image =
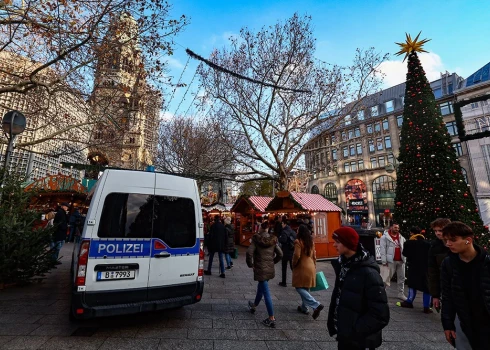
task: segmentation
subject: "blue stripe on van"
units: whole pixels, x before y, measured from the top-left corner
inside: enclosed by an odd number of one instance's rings
[[[178,256],[187,255],[194,255],[199,254],[200,244],[200,239],[197,237],[194,247],[176,248],[171,248],[161,240],[156,238],[150,239],[127,239],[123,238],[111,239],[91,239],[89,254],[89,258],[101,259],[134,258],[154,257],[156,253],[165,252]],[[154,249],[154,241],[158,241],[167,247],[166,249]]]

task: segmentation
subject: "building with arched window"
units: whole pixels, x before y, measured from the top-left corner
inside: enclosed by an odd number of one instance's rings
[[[311,192],[313,194],[320,194],[320,192],[318,186],[314,185],[313,187],[312,185]]]

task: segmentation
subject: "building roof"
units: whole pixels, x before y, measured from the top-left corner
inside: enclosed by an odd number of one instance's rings
[[[473,86],[490,80],[490,62],[471,75],[465,80],[463,84],[463,88],[465,88]]]
[[[233,206],[229,211],[236,212],[249,211],[250,208],[256,211],[264,212],[266,208],[273,198],[271,197],[259,196],[255,196],[241,195],[237,200]]]
[[[266,208],[265,211],[303,211],[326,212],[341,212],[342,210],[337,206],[319,194],[314,194],[294,192],[279,192],[272,200]]]
[[[262,212],[265,211],[266,208],[272,200],[274,198],[270,197],[252,196],[251,195],[248,199],[256,208],[258,210]]]

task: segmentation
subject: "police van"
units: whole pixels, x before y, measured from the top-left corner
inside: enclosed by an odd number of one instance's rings
[[[106,170],[99,179],[94,189],[80,241],[75,245],[71,267],[73,287],[70,319],[84,319],[172,308],[199,302],[203,292],[203,268],[204,260],[202,215],[197,185],[194,180],[159,173],[127,170]]]

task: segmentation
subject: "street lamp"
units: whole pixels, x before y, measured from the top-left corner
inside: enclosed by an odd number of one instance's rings
[[[25,130],[26,126],[26,120],[25,116],[21,113],[15,110],[6,113],[2,120],[2,128],[4,133],[8,140],[8,146],[5,154],[4,163],[4,167],[5,177],[9,163],[10,157],[13,151],[13,147],[14,141],[17,135],[21,134]]]

